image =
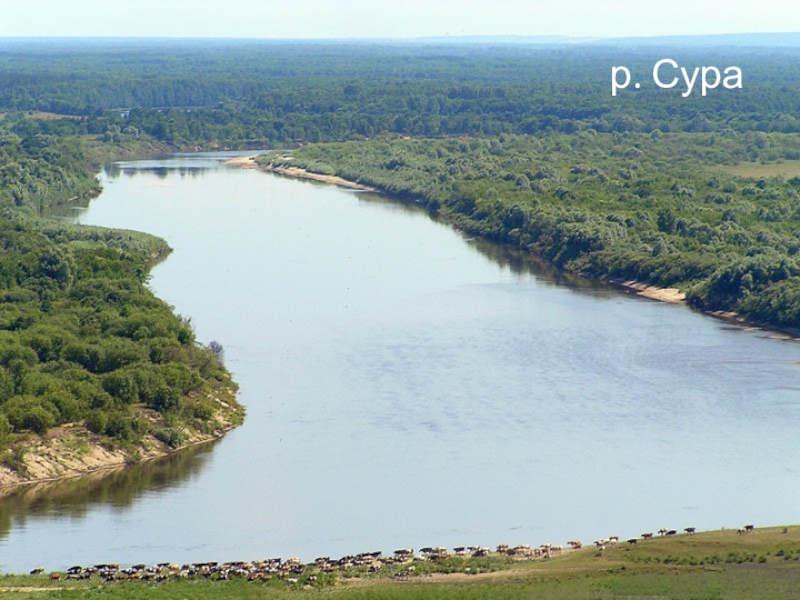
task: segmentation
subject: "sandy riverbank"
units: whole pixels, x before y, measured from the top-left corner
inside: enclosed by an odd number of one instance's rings
[[[619,283],[624,288],[633,291],[638,295],[647,298],[664,302],[673,303],[681,303],[685,301],[686,297],[685,293],[676,288],[662,288],[650,285],[633,280],[629,280]]]
[[[173,448],[151,435],[145,436],[138,445],[132,448],[110,446],[109,438],[90,433],[82,423],[68,424],[51,430],[44,436],[30,434],[15,444],[10,454],[18,456],[13,469],[7,464],[0,464],[0,499],[21,486],[69,479],[120,468],[133,464],[155,459],[195,446],[219,439],[238,425],[235,410],[223,399],[236,393],[231,389],[225,389],[210,397],[221,406],[208,433],[202,432],[186,427],[180,428],[185,442],[177,448]]]
[[[243,168],[256,168],[291,178],[313,180],[346,188],[382,194],[388,194],[380,189],[370,187],[336,176],[331,176],[315,173],[296,167],[284,167],[269,165],[262,165],[256,162],[256,157],[235,157],[224,162],[226,164]],[[634,280],[615,280],[611,282],[641,297],[665,303],[680,304],[686,302],[686,293],[677,288],[665,288],[647,284]],[[707,315],[734,323],[743,327],[751,327],[755,329],[767,329],[772,331],[769,338],[779,340],[800,341],[800,337],[794,333],[775,330],[771,327],[748,321],[735,312],[729,311],[700,311]],[[288,161],[288,156],[283,158]]]
[[[336,176],[325,175],[312,172],[296,167],[286,167],[260,164],[256,162],[255,157],[237,157],[224,161],[226,165],[244,168],[256,168],[261,170],[296,179],[304,179],[329,184],[348,189],[370,192],[378,192],[377,189],[352,181]]]
[[[240,156],[236,157],[230,158],[224,161],[224,164],[237,167],[244,168],[259,168],[260,165],[256,162],[256,156]]]

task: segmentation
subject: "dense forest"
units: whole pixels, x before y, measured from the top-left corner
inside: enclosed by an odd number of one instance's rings
[[[65,423],[82,423],[112,443],[131,444],[151,433],[172,446],[181,445],[181,425],[210,428],[216,407],[204,399],[208,389],[232,384],[218,357],[221,349],[198,346],[189,323],[152,295],[146,285],[150,266],[169,251],[164,242],[146,235],[73,226],[47,218],[59,205],[87,201],[100,191],[93,173],[102,160],[161,149],[283,148],[262,158],[265,163],[290,164],[367,183],[419,204],[461,228],[530,251],[574,272],[682,288],[696,307],[737,311],[751,319],[791,330],[800,330],[800,239],[800,101],[800,49],[791,47],[695,47],[621,44],[538,45],[294,43],[213,41],[73,41],[1,40],[0,45],[0,309],[0,452],[20,439]],[[744,74],[742,90],[714,89],[705,97],[657,88],[650,77],[654,62],[667,56],[690,69],[706,65],[738,66]],[[611,66],[626,65],[643,85],[611,97]],[[785,164],[786,172],[741,168]]]
[[[24,463],[21,453],[28,434],[43,434],[61,424],[82,423],[109,445],[133,449],[148,434],[170,447],[181,446],[186,428],[210,434],[218,425],[219,405],[209,398],[211,389],[227,396],[233,385],[219,358],[222,349],[198,346],[189,322],[174,314],[168,305],[153,296],[146,286],[150,266],[170,251],[163,241],[144,234],[78,226],[39,217],[58,204],[88,200],[100,190],[81,139],[40,135],[22,138],[0,125],[0,363],[0,462],[21,469]],[[226,419],[242,419],[237,408]]]
[[[590,129],[600,132],[684,132],[734,131],[800,132],[800,48],[695,48],[617,45],[550,46],[237,42],[75,42],[0,41],[0,110],[52,112],[88,118],[38,122],[42,133],[105,134],[142,133],[176,145],[258,146],[297,142],[340,141],[369,137],[388,132],[416,136],[570,133]],[[667,55],[688,69],[708,65],[741,67],[743,74],[743,90],[716,89],[704,98],[697,92],[683,99],[681,85],[667,91],[656,87],[651,74],[654,63]],[[611,66],[627,65],[643,86],[611,97]]]

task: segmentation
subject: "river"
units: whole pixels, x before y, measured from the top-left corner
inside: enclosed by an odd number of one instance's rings
[[[0,500],[0,570],[57,569],[73,564],[254,559],[298,555],[306,559],[404,547],[561,542],[576,537],[634,536],[663,527],[700,529],[800,522],[800,345],[696,314],[685,307],[644,300],[594,282],[568,276],[497,247],[467,238],[415,208],[377,196],[221,165],[221,155],[186,156],[120,163],[100,174],[105,191],[75,218],[83,223],[146,231],[166,238],[175,252],[152,272],[151,288],[193,322],[200,341],[220,341],[248,412],[246,424],[215,445],[98,479],[27,489]]]

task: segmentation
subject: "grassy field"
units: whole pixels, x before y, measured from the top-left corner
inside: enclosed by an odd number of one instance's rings
[[[0,580],[0,597],[4,599],[51,598],[151,600],[297,598],[414,600],[418,598],[453,599],[631,600],[636,599],[713,600],[758,600],[800,598],[800,527],[758,529],[751,534],[739,535],[733,530],[686,535],[610,546],[600,553],[593,547],[546,560],[515,561],[493,557],[482,559],[447,559],[439,563],[420,563],[412,576],[397,577],[399,566],[378,574],[350,573],[324,578],[308,586],[309,569],[295,584],[278,579],[267,582],[227,581],[174,581],[158,584],[49,581],[47,576],[6,576]]]
[[[788,178],[800,176],[800,160],[787,160],[774,163],[743,162],[733,166],[719,166],[721,170],[739,177],[756,179],[764,177],[767,178],[780,176]]]

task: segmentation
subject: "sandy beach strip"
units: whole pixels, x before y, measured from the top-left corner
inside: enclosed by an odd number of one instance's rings
[[[258,168],[260,165],[256,161],[257,156],[240,156],[231,158],[224,160],[223,164],[236,167],[245,168]]]
[[[326,175],[312,172],[298,167],[266,165],[257,164],[255,157],[236,157],[223,162],[227,165],[243,168],[257,168],[262,170],[291,178],[309,180],[329,184],[348,189],[378,193],[377,189],[349,180],[336,176]]]
[[[635,292],[640,296],[659,301],[671,303],[681,303],[685,301],[686,297],[685,293],[676,288],[662,288],[646,284],[633,280],[629,280],[621,283],[622,287]]]

